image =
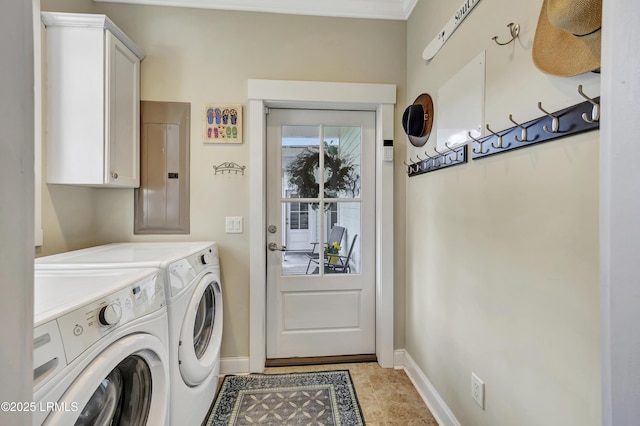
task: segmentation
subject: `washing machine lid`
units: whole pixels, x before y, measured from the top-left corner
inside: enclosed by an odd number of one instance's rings
[[[116,267],[120,264],[129,264],[126,266],[163,268],[170,263],[184,258],[212,247],[214,254],[212,260],[213,264],[218,264],[217,248],[215,242],[205,241],[197,242],[141,242],[115,243],[62,253],[38,258],[34,261],[35,269],[56,268],[63,269],[85,267]]]
[[[127,269],[102,269],[80,270],[34,270],[34,323],[36,327],[48,321],[62,316],[78,308],[117,292],[122,289],[150,278],[159,273],[158,269],[148,268],[131,268]]]

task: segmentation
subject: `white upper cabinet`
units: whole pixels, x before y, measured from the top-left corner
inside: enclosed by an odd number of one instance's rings
[[[47,183],[103,187],[138,187],[140,180],[139,166],[140,146],[139,90],[140,62],[144,57],[143,52],[105,15],[42,12],[41,16],[46,28],[47,132]]]

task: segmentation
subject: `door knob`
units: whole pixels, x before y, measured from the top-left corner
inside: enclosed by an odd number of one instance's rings
[[[270,244],[269,242],[268,249],[271,251],[282,251],[282,252],[286,251],[286,247],[284,246],[280,247],[279,248],[275,242],[271,242]]]

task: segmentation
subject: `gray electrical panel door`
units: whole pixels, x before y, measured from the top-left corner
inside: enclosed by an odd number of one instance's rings
[[[134,191],[135,201],[134,234],[186,234],[190,233],[189,218],[189,175],[190,103],[141,101],[141,153],[140,187]]]

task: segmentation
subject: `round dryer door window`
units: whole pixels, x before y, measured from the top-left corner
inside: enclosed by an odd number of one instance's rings
[[[169,385],[169,361],[166,352],[166,345],[154,336],[142,333],[135,333],[119,339],[97,354],[91,363],[87,365],[68,388],[58,402],[59,407],[67,407],[63,410],[52,410],[44,424],[51,425],[90,425],[95,426],[110,425],[162,425],[168,423]]]
[[[178,350],[180,371],[185,383],[191,386],[196,386],[203,382],[213,371],[220,352],[222,325],[222,298],[220,285],[215,275],[207,274],[199,282],[189,303],[181,330],[180,345]]]
[[[130,425],[145,425],[148,416],[151,402],[151,371],[145,360],[138,356],[131,356],[119,363],[99,385],[79,415],[75,425],[89,426],[118,424],[125,419]]]
[[[198,359],[201,359],[204,355],[209,345],[213,331],[216,307],[213,287],[209,284],[205,289],[197,309],[193,331],[193,341],[195,354]]]

